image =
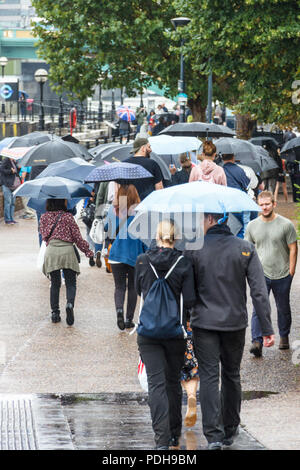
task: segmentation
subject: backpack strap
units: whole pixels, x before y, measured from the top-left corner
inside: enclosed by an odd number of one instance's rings
[[[166,275],[164,279],[167,279],[174,269],[179,261],[181,261],[179,260],[185,257],[181,256],[183,255],[179,256],[175,263],[173,265],[169,270]]]

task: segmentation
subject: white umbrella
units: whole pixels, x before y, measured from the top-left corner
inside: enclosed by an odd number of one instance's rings
[[[153,151],[160,155],[167,155],[174,154],[174,155],[195,150],[196,150],[200,147],[201,143],[196,137],[174,136],[166,135],[162,134],[157,136],[149,137],[149,142]]]

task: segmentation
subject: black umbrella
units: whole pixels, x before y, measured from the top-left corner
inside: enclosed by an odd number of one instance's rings
[[[18,147],[30,147],[35,145],[39,145],[47,142],[57,140],[61,140],[60,137],[56,136],[55,134],[51,134],[37,131],[30,133],[16,138],[10,146],[11,148]]]
[[[96,161],[102,160],[101,159],[102,155],[105,150],[109,149],[118,148],[121,144],[118,142],[114,142],[110,143],[104,144],[99,144],[99,145],[91,149],[89,149],[89,152]]]
[[[88,161],[92,160],[91,156],[87,149],[81,145],[59,139],[55,139],[38,145],[29,151],[18,163],[23,166],[48,165],[52,163],[72,158],[78,157]]]
[[[252,144],[260,146],[265,146],[265,145],[276,148],[276,149],[280,147],[278,142],[277,142],[275,138],[271,137],[263,136],[259,137],[254,137],[249,140]]]
[[[208,137],[232,137],[236,134],[226,126],[219,125],[212,123],[194,122],[189,123],[177,123],[167,127],[158,134],[160,135],[165,134],[169,135],[178,136],[183,136]]]
[[[296,157],[297,152],[300,148],[300,136],[299,136],[288,141],[284,144],[281,150],[281,155],[287,155],[291,152],[291,156],[290,157],[294,159],[289,161],[293,161],[296,159],[292,157],[295,155]]]

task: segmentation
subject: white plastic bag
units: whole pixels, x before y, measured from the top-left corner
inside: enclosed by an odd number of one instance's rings
[[[138,367],[138,378],[141,386],[144,391],[148,392],[148,384],[146,370],[144,363],[143,363],[141,358],[139,358]]]
[[[104,230],[104,226],[103,219],[94,219],[89,235],[93,242],[98,244],[102,244],[103,243],[105,239]]]
[[[40,272],[43,272],[43,268],[45,255],[46,249],[47,247],[45,241],[42,241],[42,243],[38,254],[37,263],[37,267]]]

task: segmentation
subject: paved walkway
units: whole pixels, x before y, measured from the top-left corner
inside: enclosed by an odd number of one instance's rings
[[[36,221],[18,219],[19,225],[6,226],[0,221],[0,401],[5,409],[9,398],[24,396],[26,407],[36,403],[44,397],[47,403],[58,404],[58,397],[70,394],[87,394],[92,397],[88,402],[93,410],[89,416],[93,415],[95,406],[99,407],[102,402],[96,396],[103,394],[108,397],[112,394],[127,394],[128,400],[141,392],[137,377],[137,367],[138,355],[135,336],[118,330],[115,320],[112,277],[103,268],[91,267],[82,255],[81,272],[78,281],[78,291],[75,308],[75,325],[68,328],[64,320],[59,324],[52,324],[50,320],[49,295],[49,281],[37,271],[35,264],[38,251]],[[246,346],[242,364],[242,383],[244,391],[268,391],[276,394],[263,398],[244,401],[242,408],[242,426],[258,443],[268,449],[286,448],[300,449],[300,427],[299,400],[300,368],[296,365],[300,360],[296,351],[278,351],[278,336],[276,346],[265,351],[263,359],[255,359],[249,354],[250,332],[248,327]],[[291,300],[293,311],[293,324],[291,344],[300,339],[300,327],[299,304],[300,271],[299,266],[292,287]],[[83,440],[79,446],[70,429],[70,421],[74,422],[79,405],[68,407],[65,403],[58,406],[58,417],[64,415],[63,422],[69,438],[65,442],[76,448],[93,445]],[[153,440],[148,407],[142,407],[145,426],[140,435],[143,445],[152,446]],[[118,401],[115,425],[121,430],[128,407],[120,405]],[[197,446],[204,445],[200,422],[195,427]],[[292,207],[282,203],[278,209],[283,215]],[[64,311],[65,295],[62,291],[60,310]],[[271,298],[273,309],[273,322],[277,333],[274,302]],[[99,447],[109,445],[106,440],[101,443],[95,438]],[[137,399],[134,406],[141,410],[140,403]],[[33,441],[32,445],[40,445],[39,441]],[[133,429],[139,421],[134,421]],[[182,446],[190,445],[183,441]],[[248,310],[251,314],[251,302]],[[66,414],[71,417],[66,420]]]

